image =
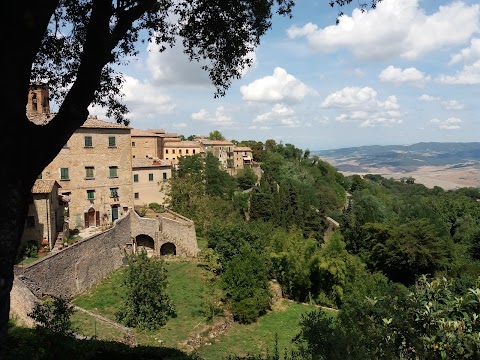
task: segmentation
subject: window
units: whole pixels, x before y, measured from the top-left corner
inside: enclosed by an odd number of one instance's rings
[[[195,148],[194,150],[193,148],[193,154],[197,153],[196,152]]]
[[[189,150],[187,148],[186,150],[186,154],[189,154]]]
[[[133,179],[134,182],[138,182],[139,181],[139,177],[138,174],[134,174]]]
[[[135,143],[136,142],[132,141],[132,147],[135,147]]]
[[[153,181],[153,173],[149,173],[148,177],[149,179],[149,181]]]
[[[110,197],[114,198],[118,198],[119,197],[118,192],[118,188],[110,188]]]
[[[167,160],[169,160],[168,156],[166,159]]]
[[[179,149],[179,154],[182,154],[182,149]]]
[[[167,150],[166,148],[165,153],[168,154],[169,152],[168,148]]]
[[[109,169],[109,177],[112,178],[117,178],[118,176],[118,167],[116,166],[110,166]]]
[[[67,168],[61,168],[60,171],[60,180],[69,180],[69,169]]]
[[[108,141],[108,146],[111,147],[116,147],[116,140],[115,136],[109,136]]]
[[[163,179],[166,180],[167,178],[167,173],[165,172],[163,172]]]
[[[26,223],[26,227],[33,228],[35,227],[35,217],[33,216],[27,216]]]
[[[86,167],[85,168],[85,173],[86,171],[85,179],[94,179],[94,167],[90,166]]]
[[[172,149],[172,154],[175,154],[175,149]]]
[[[134,198],[137,199],[139,199],[139,193],[137,192],[134,193]]]
[[[87,147],[93,147],[92,136],[85,136],[84,139],[84,146]]]
[[[95,198],[95,190],[87,190],[87,199],[90,200],[94,200]]]

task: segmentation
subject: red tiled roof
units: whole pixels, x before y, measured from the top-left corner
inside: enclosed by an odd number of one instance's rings
[[[151,130],[135,129],[132,128],[131,131],[131,136],[144,137],[163,137],[163,135],[152,132]]]
[[[52,192],[55,185],[55,184],[59,187],[61,187],[56,180],[52,179],[37,179],[34,184],[31,190],[32,194],[47,194]]]
[[[164,167],[169,166],[171,165],[169,161],[159,159],[145,158],[133,158],[132,161],[132,168],[154,167]]]

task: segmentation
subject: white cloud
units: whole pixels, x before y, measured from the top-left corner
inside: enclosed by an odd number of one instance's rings
[[[446,130],[456,130],[460,128],[460,124],[462,123],[462,120],[458,118],[455,117],[451,117],[446,120],[442,121],[436,118],[430,120],[430,123],[434,124],[436,127],[437,125],[439,129]]]
[[[390,65],[382,71],[379,75],[379,80],[383,82],[402,83],[408,83],[419,86],[423,86],[426,81],[430,80],[430,76],[427,76],[422,72],[413,67],[404,69],[393,67],[395,66]]]
[[[299,127],[300,123],[294,110],[293,109],[282,104],[275,104],[270,111],[259,115],[253,120],[253,122],[266,123],[270,125],[293,128],[295,127]]]
[[[442,105],[444,105],[445,109],[450,110],[460,110],[464,108],[464,104],[462,102],[455,100],[449,100],[447,101],[442,101]]]
[[[176,123],[172,124],[172,127],[175,129],[183,129],[187,128],[187,124],[185,123]]]
[[[274,69],[273,75],[258,79],[247,85],[241,86],[240,91],[243,95],[243,99],[248,101],[265,102],[272,102],[276,103],[280,102],[291,103],[296,103],[302,101],[306,95],[315,95],[316,92],[290,74],[288,74],[286,70],[280,67]]]
[[[439,101],[440,99],[439,97],[435,97],[427,94],[423,94],[417,98],[420,99],[418,100],[429,102],[435,101]]]
[[[194,61],[189,61],[188,56],[183,53],[183,47],[180,40],[177,40],[177,44],[172,48],[167,48],[164,52],[159,52],[159,46],[154,43],[149,44],[147,48],[147,66],[152,76],[154,82],[163,86],[168,85],[211,86],[211,81],[206,71],[201,68],[209,63],[206,60]],[[252,68],[256,66],[256,56],[255,52],[249,52],[246,57],[252,59],[252,66],[239,69],[242,77]]]
[[[198,121],[206,122],[213,125],[221,127],[228,127],[234,124],[231,116],[227,115],[223,106],[221,106],[216,109],[215,114],[211,114],[210,112],[205,109],[201,109],[201,110],[197,112],[192,114],[191,117],[193,120]]]
[[[248,129],[253,130],[270,130],[271,128],[272,127],[264,126],[259,126],[261,127],[254,125],[250,126],[249,125]]]
[[[348,87],[331,94],[321,103],[321,108],[337,108],[347,110],[336,117],[336,122],[359,122],[361,127],[372,127],[380,125],[402,124],[400,106],[395,96],[390,96],[383,102],[377,99],[377,92],[373,89],[369,87],[360,88],[356,87]]]
[[[316,51],[323,52],[332,52],[340,48],[347,48],[357,57],[365,59],[377,60],[390,58],[399,55],[408,59],[416,59],[428,53],[438,49],[462,44],[469,40],[474,33],[479,30],[479,17],[480,5],[476,4],[469,6],[460,1],[439,7],[438,11],[427,15],[419,5],[419,0],[384,0],[378,3],[376,9],[362,12],[358,9],[354,9],[351,16],[345,15],[340,18],[339,24],[326,27],[322,29],[315,24],[309,23],[302,27],[292,27],[287,31],[290,38],[306,37],[311,48]]]
[[[451,60],[449,64],[466,63],[470,64],[475,62],[480,59],[480,38],[471,39],[470,47],[462,49],[459,53],[452,55]]]
[[[171,97],[162,90],[147,81],[142,82],[135,78],[129,76],[125,76],[125,82],[122,88],[124,95],[123,101],[129,109],[129,113],[127,114],[127,118],[132,119],[132,126],[137,126],[142,122],[148,121],[153,119],[157,119],[160,114],[169,114],[173,113],[175,109],[175,105]],[[104,117],[106,116],[106,110],[99,107],[89,107],[89,111],[93,115]]]
[[[461,71],[457,71],[455,75],[440,75],[437,79],[437,81],[444,84],[459,85],[475,85],[480,84],[480,59],[474,63],[470,65],[465,65]]]

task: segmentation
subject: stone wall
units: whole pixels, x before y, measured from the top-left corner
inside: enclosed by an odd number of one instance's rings
[[[26,324],[29,320],[27,314],[33,307],[35,296],[51,295],[71,298],[85,291],[110,273],[124,264],[126,252],[133,247],[133,238],[139,235],[148,235],[155,241],[155,255],[159,255],[161,245],[168,242],[175,244],[178,257],[195,257],[199,253],[194,224],[191,220],[168,210],[158,218],[141,218],[134,211],[130,211],[122,218],[115,221],[111,229],[82,240],[26,267],[15,267],[15,281],[12,295],[11,316],[17,318]]]
[[[124,250],[127,244],[131,244],[131,227],[130,223],[131,211],[124,218],[117,220],[112,228],[102,233],[83,240],[68,247],[25,268],[17,269],[16,274],[32,291],[37,297],[46,294],[67,297],[72,297],[86,290],[114,270],[122,266],[125,255]]]
[[[167,210],[164,216],[161,217],[161,231],[159,239],[159,246],[161,247],[164,243],[171,242],[175,244],[177,248],[177,255],[191,257],[196,257],[198,254],[198,246],[194,222],[189,219],[168,210]]]

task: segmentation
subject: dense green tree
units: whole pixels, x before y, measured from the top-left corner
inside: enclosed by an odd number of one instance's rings
[[[222,169],[220,163],[219,159],[212,154],[208,153],[204,160],[205,161],[204,170],[204,174],[205,190],[207,195],[227,198],[231,198],[235,189],[235,179]]]
[[[213,130],[215,131],[210,132],[208,138],[211,140],[225,140],[225,138],[221,132],[217,130]]]
[[[236,177],[238,187],[243,190],[246,190],[253,187],[256,183],[258,178],[254,171],[249,167],[247,167],[237,172]]]
[[[59,335],[70,336],[74,337],[73,325],[72,327],[71,317],[75,312],[74,306],[70,305],[68,299],[56,296],[52,296],[40,303],[36,303],[32,311],[27,315],[35,321],[37,327]]]
[[[164,266],[163,260],[149,258],[144,250],[139,254],[129,256],[128,263],[123,280],[123,301],[116,315],[117,319],[126,326],[154,330],[159,328],[166,324],[167,320],[172,317],[176,317],[175,308],[167,292],[167,271]]]
[[[269,308],[271,295],[268,278],[268,268],[266,264],[266,258],[265,254],[252,247],[248,244],[244,244],[239,250],[238,255],[234,256],[226,265],[226,269],[222,275],[222,280],[228,301],[229,300],[231,309],[234,319],[242,323],[252,323]]]
[[[480,344],[478,314],[480,303],[480,290],[477,285],[460,291],[455,291],[455,282],[444,278],[428,279],[422,276],[416,285],[408,291],[392,284],[377,289],[368,297],[362,299],[358,298],[344,306],[336,317],[332,317],[320,311],[312,312],[303,317],[301,323],[301,331],[294,339],[300,350],[297,358],[308,359],[452,359],[477,359],[480,355]]]

